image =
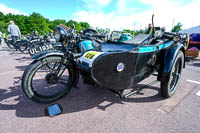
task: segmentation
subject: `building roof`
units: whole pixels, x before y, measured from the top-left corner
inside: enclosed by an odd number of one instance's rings
[[[197,26],[187,29],[183,29],[185,30],[180,31],[180,33],[185,33],[189,34],[196,33],[200,33],[200,25],[198,26]]]

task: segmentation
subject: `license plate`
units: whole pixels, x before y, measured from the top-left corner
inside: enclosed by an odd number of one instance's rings
[[[44,51],[52,50],[55,48],[51,45],[53,44],[44,44],[46,45],[39,46],[29,49],[29,54],[32,56]]]

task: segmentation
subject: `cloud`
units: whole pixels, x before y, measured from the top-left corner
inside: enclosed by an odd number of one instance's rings
[[[151,23],[151,15],[154,14],[155,16],[155,25],[158,26],[165,26],[168,31],[171,30],[172,26],[180,22],[183,24],[183,28],[189,28],[200,24],[200,19],[197,14],[198,13],[200,12],[200,8],[198,6],[200,5],[200,1],[199,0],[195,0],[188,2],[184,3],[180,0],[175,0],[177,1],[171,0],[137,0],[139,1],[133,0],[134,1],[126,0],[118,0],[115,6],[110,7],[114,9],[110,11],[112,12],[107,12],[103,11],[103,7],[101,10],[94,10],[90,8],[90,9],[79,11],[73,14],[73,19],[77,20],[78,21],[84,21],[89,22],[92,26],[97,27],[107,28],[120,30],[121,29],[138,29],[147,27],[148,23]],[[133,2],[150,7],[149,9],[143,9],[138,10],[140,7],[139,5],[138,8],[131,8],[130,4],[133,4]],[[116,5],[116,9],[114,8]]]
[[[82,0],[88,8],[92,9],[104,7],[108,5],[112,0]]]
[[[5,4],[1,4],[0,2],[0,12],[2,12],[4,14],[9,14],[7,13],[16,14],[20,14],[28,16],[28,14],[27,13],[23,13],[23,12],[17,9],[7,7]]]

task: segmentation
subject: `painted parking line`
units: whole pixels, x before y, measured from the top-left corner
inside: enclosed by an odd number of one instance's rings
[[[198,96],[200,96],[200,90],[195,94]]]
[[[198,81],[190,80],[188,79],[185,81],[193,83],[198,84],[200,85],[200,82]]]

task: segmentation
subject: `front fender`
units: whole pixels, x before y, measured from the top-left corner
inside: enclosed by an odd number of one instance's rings
[[[183,44],[179,43],[176,44],[171,47],[172,48],[167,49],[166,53],[165,54],[163,65],[163,68],[162,73],[160,78],[161,78],[160,80],[164,81],[162,80],[166,81],[168,80],[167,78],[171,71],[172,67],[177,55],[179,50],[181,50],[184,54],[184,68],[185,66],[185,52]]]
[[[32,58],[36,60],[40,60],[46,57],[51,56],[59,56],[64,57],[64,53],[59,51],[46,51],[42,52],[33,56]]]

